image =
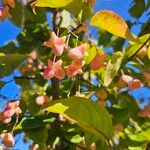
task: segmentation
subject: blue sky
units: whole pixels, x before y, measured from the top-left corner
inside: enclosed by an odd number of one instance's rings
[[[95,8],[95,12],[96,11],[104,9],[111,10],[117,13],[122,16],[125,20],[132,20],[134,23],[135,19],[133,17],[132,18],[128,12],[128,9],[132,1],[133,0],[97,0],[97,4]],[[12,24],[7,18],[4,22],[0,22],[0,46],[2,46],[7,42],[16,38],[16,37],[21,31],[21,29]],[[135,25],[131,30],[134,34],[138,34],[140,30],[140,25]],[[146,14],[140,18],[141,23],[142,21],[143,23],[146,19]]]
[[[97,4],[94,10],[96,11],[104,9],[111,10],[117,13],[121,16],[126,20],[129,20],[133,22],[136,20],[132,17],[130,15],[128,12],[128,9],[132,1],[133,0],[97,0]],[[17,27],[13,24],[7,19],[3,22],[0,22],[0,46],[2,46],[11,40],[15,40],[16,36],[21,32],[21,29]],[[4,93],[5,95],[9,95],[10,97],[14,95],[14,91],[18,92],[17,91],[17,87],[13,84],[11,83],[4,87],[6,88],[1,90],[0,93]],[[17,142],[15,149],[19,149],[28,150],[28,146],[29,144],[24,145],[22,142],[22,140],[19,140],[19,142]],[[143,91],[139,90],[135,91],[135,97],[137,97],[145,92],[144,93],[146,97],[150,97],[149,90],[148,92],[146,88],[144,88]],[[133,33],[137,35],[139,33],[140,29],[140,25],[136,25],[131,29],[132,33]],[[139,19],[141,22],[145,22],[147,18],[146,19],[146,14],[145,14]],[[0,102],[2,101],[0,98]],[[11,79],[10,77],[9,79]],[[95,33],[96,35],[96,32]]]

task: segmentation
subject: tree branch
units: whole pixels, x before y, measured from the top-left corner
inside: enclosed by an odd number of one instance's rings
[[[141,46],[136,52],[135,54],[128,58],[128,61],[130,61],[140,50],[141,49],[150,41],[150,35],[149,37]]]
[[[59,79],[58,79],[54,77],[54,78],[51,79],[52,85],[52,96],[53,100],[58,99],[59,99]],[[54,9],[53,12],[53,18],[52,22],[53,26],[53,30],[56,34],[57,32],[57,28],[58,20],[57,16],[58,12],[58,9]]]

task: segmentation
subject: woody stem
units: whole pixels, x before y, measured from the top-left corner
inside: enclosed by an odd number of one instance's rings
[[[58,79],[54,77],[51,79],[52,91],[51,90],[52,95],[52,99],[54,100],[59,99],[60,89],[59,83],[59,79]],[[59,24],[59,18],[58,14],[59,16],[58,11],[59,13],[58,9],[54,9],[53,12],[53,18],[52,22],[53,26],[53,30],[57,35],[57,31]],[[59,121],[59,116],[57,116],[57,120],[53,126],[52,124],[52,129],[54,128],[56,130],[60,130],[61,132],[61,125]],[[64,148],[63,141],[63,137],[60,137],[60,143],[56,145],[56,148],[54,149],[58,150],[62,150]],[[54,58],[57,62],[57,58],[58,57]]]
[[[58,79],[54,77],[54,78],[51,79],[52,85],[52,96],[53,100],[58,99],[59,99],[59,79]],[[53,26],[53,30],[56,34],[57,32],[57,28],[58,24],[57,26],[58,22],[58,16],[57,18],[58,10],[56,9],[54,9],[53,14],[53,18],[52,22]]]

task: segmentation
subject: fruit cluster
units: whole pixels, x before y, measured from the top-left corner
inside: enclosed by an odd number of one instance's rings
[[[65,76],[66,75],[70,77],[72,77],[82,72],[82,67],[84,66],[85,62],[83,59],[84,57],[88,55],[88,54],[86,51],[86,44],[82,44],[79,46],[68,50],[68,47],[66,43],[66,36],[60,37],[58,37],[53,31],[51,34],[51,38],[43,44],[46,46],[52,49],[53,54],[55,55],[53,61],[49,60],[48,61],[48,65],[45,67],[43,75],[45,79],[50,79],[54,77],[55,77],[59,79],[63,79]],[[72,59],[72,63],[68,66],[63,66],[62,68],[63,63],[62,59],[60,59],[56,61],[56,57],[60,57],[63,53],[66,48],[67,53],[70,57]]]
[[[9,123],[11,120],[13,115],[16,114],[20,114],[22,112],[19,106],[20,102],[19,100],[12,102],[10,101],[8,102],[6,107],[3,112],[1,112],[0,116],[0,120],[4,123]]]

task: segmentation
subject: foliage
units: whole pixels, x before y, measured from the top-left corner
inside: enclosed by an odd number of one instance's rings
[[[143,150],[149,149],[150,137],[150,106],[148,101],[142,109],[143,104],[132,95],[136,89],[145,87],[149,89],[150,85],[150,37],[149,28],[150,24],[149,19],[142,24],[139,35],[133,35],[130,30],[142,15],[147,12],[150,5],[143,0],[134,0],[128,11],[137,20],[133,23],[125,21],[123,18],[114,12],[107,10],[102,10],[94,13],[95,0],[38,0],[25,3],[18,0],[2,0],[2,6],[0,9],[0,21],[4,21],[7,17],[13,24],[21,28],[21,32],[16,38],[17,44],[12,41],[0,48],[0,87],[1,91],[6,88],[8,84],[15,84],[19,92],[15,93],[16,90],[13,91],[15,96],[10,98],[0,93],[4,106],[0,114],[0,127],[2,142],[5,148],[9,148],[14,146],[14,136],[24,132],[24,143],[31,139],[33,142],[29,149],[39,149],[43,150],[50,149],[88,149],[95,150],[116,149]],[[96,27],[98,31],[98,38],[93,40],[92,36],[87,34],[91,26]],[[106,48],[113,48],[113,53],[106,53]]]

